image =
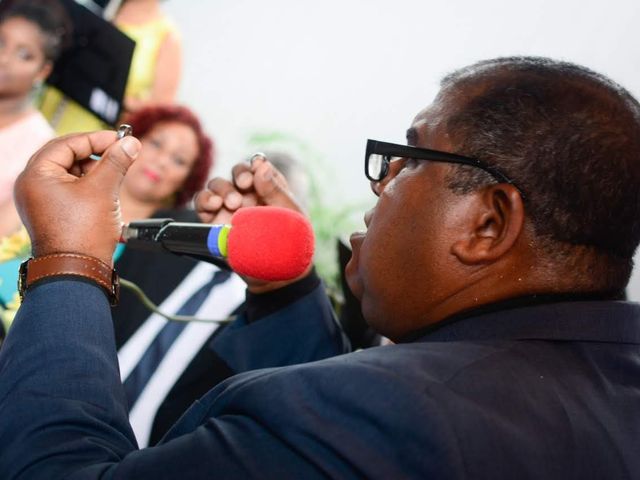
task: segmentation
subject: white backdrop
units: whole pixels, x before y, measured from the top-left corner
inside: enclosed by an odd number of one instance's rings
[[[163,6],[181,28],[184,46],[184,67],[179,99],[200,114],[208,131],[215,137],[218,149],[217,174],[226,174],[231,166],[252,150],[251,137],[259,133],[269,138],[284,137],[301,152],[314,152],[303,159],[315,164],[309,167],[322,184],[327,205],[373,200],[362,172],[365,138],[403,142],[405,131],[415,114],[430,102],[437,90],[439,78],[451,70],[483,58],[519,54],[548,56],[580,63],[609,76],[640,96],[640,44],[637,26],[640,22],[640,5],[637,1],[553,0],[420,1],[416,0],[325,0],[317,3],[304,0],[167,0]],[[640,300],[640,275],[632,281],[631,296]]]

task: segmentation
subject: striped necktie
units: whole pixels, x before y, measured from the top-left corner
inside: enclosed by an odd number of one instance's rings
[[[171,346],[186,326],[185,322],[168,321],[164,327],[160,330],[143,355],[138,363],[123,383],[124,388],[128,403],[129,409],[133,406]],[[217,285],[224,283],[231,275],[230,271],[218,270],[212,276],[211,280],[196,291],[177,311],[175,315],[194,315],[202,305],[209,295],[211,290]]]

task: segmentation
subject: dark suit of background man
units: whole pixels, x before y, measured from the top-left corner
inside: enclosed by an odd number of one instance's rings
[[[365,217],[368,231],[352,237],[353,254],[346,275],[370,325],[399,344],[300,365],[245,373],[220,384],[194,405],[156,448],[138,450],[128,424],[117,368],[107,301],[97,284],[55,275],[30,287],[0,357],[0,478],[343,478],[598,479],[640,478],[640,306],[617,300],[627,283],[640,233],[640,106],[626,91],[602,76],[577,66],[538,58],[508,58],[481,62],[447,76],[433,104],[417,115],[406,135],[414,149],[369,141],[369,174],[378,202]],[[40,151],[17,183],[17,198],[34,243],[35,257],[65,251],[92,256],[109,263],[119,231],[116,188],[138,147],[134,139],[123,139],[106,150],[105,159],[84,177],[67,176],[72,160],[106,148],[115,138],[112,132],[64,138]],[[215,221],[239,206],[237,192],[266,204],[292,205],[284,185],[267,161],[234,169],[234,184],[216,178],[195,202],[204,219]],[[313,311],[330,318],[319,288],[283,305],[276,285],[248,284],[264,305],[279,305],[266,316],[275,332]],[[319,333],[331,322],[317,321]],[[446,156],[426,149],[459,154]]]

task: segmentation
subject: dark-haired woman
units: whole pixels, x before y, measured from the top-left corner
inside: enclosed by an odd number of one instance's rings
[[[13,183],[31,155],[47,141],[54,136],[53,131],[45,119],[32,104],[33,93],[44,81],[52,70],[53,64],[60,52],[67,22],[59,4],[52,0],[6,2],[9,5],[0,11],[0,238],[13,233],[20,228],[20,221],[13,203]]]
[[[68,20],[60,5],[53,0],[23,0],[13,1],[5,0],[0,7],[0,321],[0,341],[12,320],[19,302],[16,288],[19,263],[27,257],[30,251],[29,239],[21,223],[13,201],[13,184],[33,153],[54,136],[54,132],[45,119],[32,105],[33,94],[47,77],[62,48],[64,39],[68,37]]]

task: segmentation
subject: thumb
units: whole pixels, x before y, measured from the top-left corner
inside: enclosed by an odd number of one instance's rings
[[[254,172],[254,188],[263,205],[276,206],[301,211],[301,208],[291,193],[287,182],[284,176],[269,162],[264,161],[253,168]]]
[[[113,144],[104,152],[101,159],[98,163],[87,175],[93,181],[102,188],[112,188],[117,191],[126,173],[141,150],[141,144],[139,140],[131,136],[127,136]]]

